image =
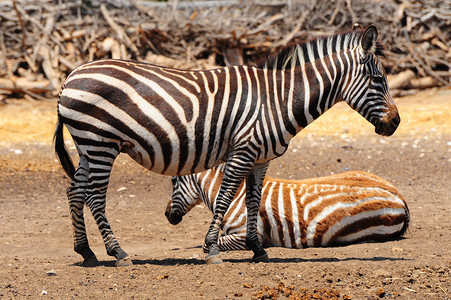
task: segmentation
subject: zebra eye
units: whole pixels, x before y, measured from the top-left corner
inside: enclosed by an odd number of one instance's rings
[[[172,184],[174,187],[177,183],[177,178],[176,177],[172,177],[171,182],[172,180]]]

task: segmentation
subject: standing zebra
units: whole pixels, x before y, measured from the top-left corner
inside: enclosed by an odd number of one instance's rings
[[[297,180],[264,179],[257,228],[260,242],[263,247],[279,247],[292,248],[321,247],[372,241],[385,241],[402,236],[408,227],[410,216],[406,202],[395,187],[384,179],[369,173],[353,171],[329,176]],[[224,166],[220,165],[203,172],[183,176],[173,177],[173,193],[166,210],[165,214],[169,222],[175,225],[181,222],[183,217],[195,206],[203,201],[213,213],[216,206],[215,202],[224,174]],[[245,240],[246,230],[245,185],[244,181],[237,191],[234,199],[226,213],[221,224],[222,233],[218,243],[220,251],[247,249]]]
[[[260,245],[257,234],[257,217],[263,180],[270,160],[280,156],[285,152],[292,137],[337,102],[343,100],[375,126],[376,133],[387,136],[394,133],[400,121],[397,109],[389,93],[385,74],[378,55],[382,54],[377,43],[377,30],[373,25],[364,30],[359,29],[287,47],[280,54],[258,66],[236,66],[203,71],[187,71],[122,60],[101,60],[80,66],[69,75],[62,89],[58,104],[58,120],[54,137],[56,153],[66,173],[72,180],[67,192],[74,231],[74,250],[84,258],[83,266],[99,265],[88,244],[83,213],[84,203],[89,207],[100,230],[108,254],[117,258],[117,265],[129,265],[132,261],[119,245],[108,223],[105,213],[107,187],[114,160],[123,151],[146,168],[158,173],[173,176],[199,172],[225,162],[225,174],[217,200],[217,206],[205,242],[209,249],[206,263],[220,263],[218,243],[219,226],[242,180],[246,179],[246,203],[248,214],[246,246],[254,252],[253,261],[269,261],[266,251]],[[79,155],[78,169],[74,166],[64,144],[63,125],[67,128],[73,139]]]

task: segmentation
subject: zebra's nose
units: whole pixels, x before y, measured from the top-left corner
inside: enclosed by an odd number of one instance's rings
[[[182,220],[182,216],[179,215],[175,213],[170,213],[168,217],[167,215],[168,221],[171,223],[169,224],[175,225],[179,224]]]
[[[171,203],[169,202],[167,206],[165,211],[165,215],[168,220],[170,224],[175,225],[176,225],[182,221],[182,216],[178,215],[178,214],[173,212],[172,209]]]

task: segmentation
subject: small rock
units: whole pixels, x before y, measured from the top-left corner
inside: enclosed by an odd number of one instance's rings
[[[47,291],[43,290],[41,291],[41,295],[47,295],[48,294]]]
[[[402,252],[405,250],[402,248],[398,247],[394,247],[390,250],[395,253],[396,252]]]
[[[55,270],[49,270],[51,271],[47,271],[46,274],[49,276],[56,276],[57,274]]]
[[[385,290],[383,288],[379,288],[378,290],[377,288],[376,294],[379,298],[383,298],[386,294]]]

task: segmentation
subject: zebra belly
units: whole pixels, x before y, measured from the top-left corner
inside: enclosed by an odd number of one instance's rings
[[[165,175],[174,176],[180,176],[204,171],[225,162],[222,158],[226,151],[223,149],[217,149],[217,151],[212,151],[209,156],[205,153],[199,155],[197,161],[185,161],[184,166],[180,167],[180,159],[181,153],[185,153],[194,152],[194,150],[189,148],[187,149],[183,148],[173,149],[172,152],[171,158],[167,160],[170,163],[165,164],[163,159],[158,159],[158,155],[152,158],[146,150],[139,145],[134,145],[129,141],[124,141],[122,144],[121,151],[126,153],[138,163],[153,172]],[[209,159],[211,157],[215,157],[219,155],[219,159],[213,160]],[[151,145],[148,145],[154,149],[156,148]],[[208,158],[208,163],[206,162]],[[162,150],[163,154],[164,150]]]

